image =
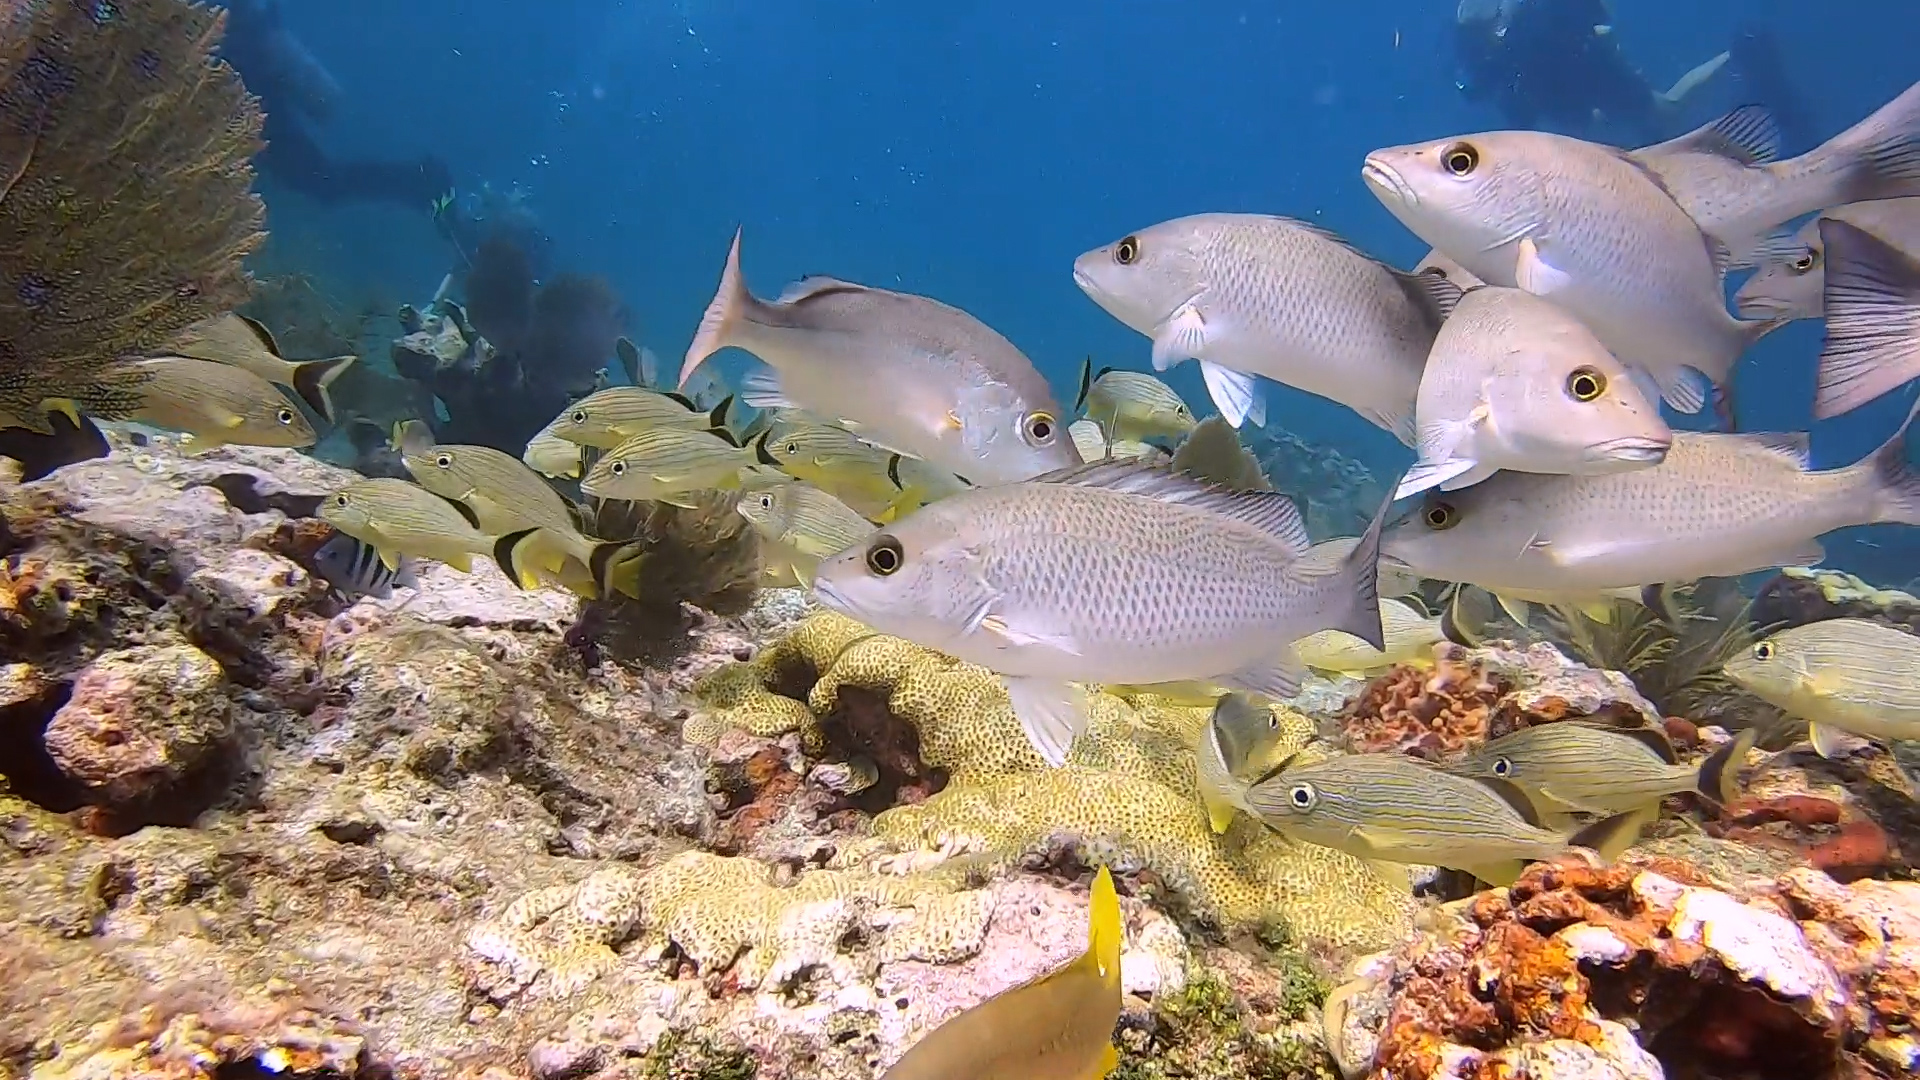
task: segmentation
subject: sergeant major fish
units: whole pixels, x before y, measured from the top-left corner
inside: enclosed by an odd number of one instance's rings
[[[971,315],[926,297],[879,289],[826,277],[803,278],[770,304],[749,293],[740,269],[740,234],[736,232],[718,290],[688,350],[680,375],[683,385],[710,355],[728,346],[743,348],[769,364],[773,372],[755,377],[742,397],[757,408],[794,407],[845,424],[863,438],[898,452],[923,459],[980,484],[1008,483],[1078,463],[1062,412],[1044,378],[1017,347]]]
[[[395,569],[386,566],[375,547],[344,532],[337,533],[317,548],[312,557],[316,571],[332,588],[350,601],[365,597],[384,599],[390,597],[395,586],[418,590],[420,586],[412,556],[401,556]]]
[[[1723,666],[1724,675],[1735,684],[1808,723],[1811,742],[1823,757],[1834,757],[1840,749],[1835,730],[1879,740],[1920,738],[1920,637],[1868,620],[1847,618],[1827,620],[1784,630],[1752,645],[1746,653],[1732,657]]]
[[[1347,559],[1331,566],[1302,564],[1308,537],[1293,502],[1274,492],[1229,492],[1152,465],[1116,460],[1054,473],[1028,483],[968,490],[915,511],[863,543],[822,562],[813,587],[819,602],[858,621],[1001,674],[1021,725],[1045,761],[1058,766],[1087,723],[1086,701],[1076,682],[1140,684],[1201,681],[1275,698],[1296,693],[1303,670],[1290,642],[1320,629],[1341,628],[1377,646],[1383,642],[1374,584],[1381,517]]]
[[[1152,364],[1159,371],[1189,356],[1198,360],[1214,403],[1237,429],[1248,419],[1264,427],[1266,402],[1255,377],[1260,375],[1344,405],[1411,445],[1414,396],[1433,338],[1459,290],[1439,274],[1407,274],[1380,263],[1327,231],[1298,221],[1265,215],[1216,213],[1184,217],[1157,224],[1076,258],[1074,280],[1091,299],[1122,323],[1153,339]]]

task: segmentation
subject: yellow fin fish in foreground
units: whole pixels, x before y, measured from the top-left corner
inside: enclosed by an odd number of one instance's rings
[[[1754,644],[1746,653],[1726,661],[1723,674],[1737,685],[1809,723],[1809,737],[1821,756],[1831,756],[1839,749],[1833,732],[1843,731],[1878,740],[1920,738],[1920,637],[1876,622],[1848,618],[1823,621],[1785,630]]]
[[[1108,869],[1100,867],[1091,889],[1087,952],[1067,966],[992,997],[952,1017],[921,1039],[881,1076],[881,1080],[1103,1080],[1119,1063],[1111,1037],[1121,1010],[1120,956],[1123,934],[1117,897]]]
[[[756,464],[751,451],[738,447],[716,432],[661,427],[644,431],[603,454],[592,466],[580,485],[583,493],[594,498],[665,501],[673,505],[692,506],[688,493],[708,489],[735,490],[741,486],[741,472]]]
[[[1466,776],[1504,778],[1519,786],[1547,810],[1616,814],[1650,805],[1671,794],[1690,789],[1724,806],[1738,797],[1737,772],[1759,732],[1750,727],[1695,766],[1681,764],[1664,733],[1652,727],[1622,728],[1571,720],[1525,728],[1484,744],[1449,768]]]
[[[125,366],[150,376],[140,389],[144,404],[130,419],[157,427],[186,432],[193,437],[193,452],[229,444],[281,447],[308,447],[318,440],[312,425],[269,381],[241,367],[190,357],[166,356],[125,362]]]

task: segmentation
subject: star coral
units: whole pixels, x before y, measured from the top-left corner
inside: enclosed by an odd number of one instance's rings
[[[1200,914],[1236,931],[1278,923],[1313,948],[1340,951],[1376,947],[1403,934],[1413,910],[1407,880],[1330,849],[1290,843],[1244,819],[1224,836],[1213,835],[1198,798],[1192,750],[1208,711],[1174,706],[1148,696],[1130,702],[1098,691],[1090,694],[1091,725],[1063,768],[1047,769],[1021,732],[1004,692],[993,674],[898,639],[874,634],[843,616],[821,613],[810,617],[750,662],[719,669],[694,688],[701,705],[685,725],[684,738],[710,746],[729,727],[768,737],[797,730],[808,754],[828,753],[846,729],[840,717],[850,691],[882,694],[894,721],[913,730],[924,770],[945,774],[947,785],[920,803],[889,808],[873,819],[871,837],[843,847],[834,865],[853,866],[880,860],[902,867],[931,865],[964,852],[967,864],[1008,865],[1063,844],[1107,861],[1152,872]],[[1283,711],[1283,752],[1304,748],[1314,732],[1309,718]]]

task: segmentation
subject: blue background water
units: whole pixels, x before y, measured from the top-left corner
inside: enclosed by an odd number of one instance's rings
[[[330,153],[445,157],[462,186],[523,184],[553,243],[557,266],[607,275],[635,313],[639,339],[676,361],[711,295],[732,229],[744,224],[743,265],[755,291],[770,292],[803,273],[823,273],[932,295],[971,311],[1026,349],[1069,400],[1080,357],[1146,370],[1148,343],[1097,309],[1070,280],[1075,255],[1164,218],[1213,209],[1281,213],[1325,224],[1387,260],[1409,267],[1425,249],[1378,205],[1357,177],[1364,153],[1378,146],[1505,125],[1456,93],[1449,34],[1455,0],[1350,0],[1337,4],[1108,0],[1040,4],[999,0],[930,5],[864,0],[773,2],[565,0],[283,0],[287,23],[346,89],[335,117],[319,134]],[[1803,99],[1824,138],[1862,117],[1920,77],[1920,6],[1897,0],[1614,0],[1616,33],[1650,80],[1662,86],[1726,46],[1738,26],[1767,24],[1786,46]],[[277,263],[300,262],[342,292],[423,300],[453,258],[425,213],[378,207],[321,208],[266,184]],[[1805,429],[1820,323],[1802,322],[1771,336],[1744,361],[1738,386],[1746,429]],[[1389,437],[1328,402],[1272,387],[1272,422],[1338,446],[1388,474],[1410,459]],[[1920,572],[1920,543],[1909,529],[1856,530],[1830,543],[1831,561],[1895,583]],[[1896,427],[1912,391],[1813,429],[1817,464],[1845,464],[1868,452]],[[1741,102],[1729,85],[1701,92],[1698,120]],[[1171,379],[1198,406],[1207,400],[1191,363]]]

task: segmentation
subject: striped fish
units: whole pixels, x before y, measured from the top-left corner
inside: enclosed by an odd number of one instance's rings
[[[380,600],[390,597],[394,586],[415,589],[420,587],[415,571],[415,559],[410,556],[401,556],[397,570],[385,566],[375,548],[345,533],[337,532],[316,550],[313,557],[316,571],[336,591],[351,601],[370,596]]]

